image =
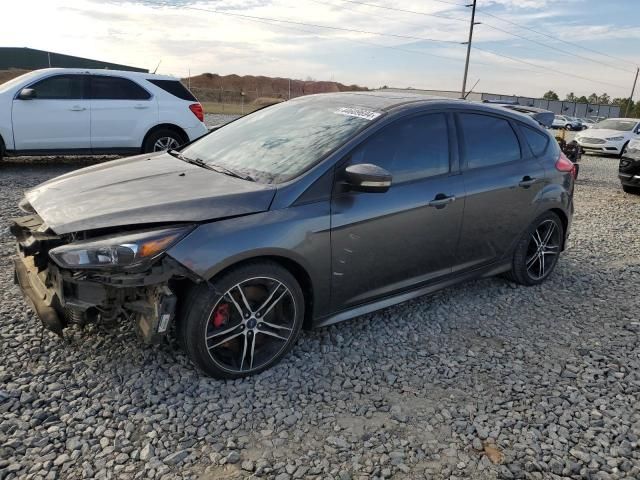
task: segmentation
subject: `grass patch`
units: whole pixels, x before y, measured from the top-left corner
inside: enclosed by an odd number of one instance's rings
[[[201,102],[204,110],[205,114],[226,114],[237,115],[250,113],[260,107],[259,105],[247,104],[243,106],[240,104],[235,104],[212,102]]]

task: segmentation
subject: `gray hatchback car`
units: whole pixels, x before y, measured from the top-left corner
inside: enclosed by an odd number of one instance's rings
[[[60,334],[69,323],[133,321],[143,341],[155,343],[174,333],[196,366],[213,377],[235,378],[258,372],[275,364],[293,347],[303,328],[324,326],[401,302],[465,280],[501,274],[522,285],[538,285],[551,274],[566,243],[573,213],[574,165],[564,157],[552,136],[529,117],[499,107],[409,94],[362,92],[308,96],[275,105],[243,117],[178,150],[141,155],[81,169],[49,181],[28,191],[20,205],[26,216],[14,220],[12,230],[17,239],[16,280],[46,327]]]

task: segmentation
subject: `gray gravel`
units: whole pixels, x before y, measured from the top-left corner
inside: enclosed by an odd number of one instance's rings
[[[276,368],[247,380],[222,382],[200,376],[173,343],[154,348],[141,345],[128,324],[111,331],[93,328],[69,329],[66,342],[46,332],[40,342],[41,327],[12,284],[11,256],[14,248],[7,225],[24,188],[78,167],[78,163],[25,165],[11,164],[0,167],[0,424],[0,479],[151,478],[194,478],[357,479],[374,478],[481,479],[597,479],[640,478],[640,348],[637,340],[640,334],[640,198],[623,194],[616,178],[616,158],[585,157],[576,194],[576,211],[570,245],[553,277],[543,286],[524,289],[497,278],[473,282],[351,321],[302,335],[299,345]]]

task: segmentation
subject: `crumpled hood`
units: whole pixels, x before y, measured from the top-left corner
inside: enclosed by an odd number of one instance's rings
[[[620,130],[602,129],[590,128],[580,133],[577,137],[581,138],[585,137],[590,138],[594,138],[603,139],[611,137],[621,137],[619,136],[628,137],[632,132],[618,131]]]
[[[58,234],[109,227],[155,223],[198,222],[267,211],[276,191],[274,186],[255,183],[215,172],[184,162],[165,152],[136,156],[104,163],[75,171],[50,180],[26,192],[26,199],[49,227]]]

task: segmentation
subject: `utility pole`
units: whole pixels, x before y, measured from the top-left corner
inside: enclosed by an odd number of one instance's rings
[[[473,4],[467,4],[466,7],[472,7],[472,11],[469,32],[468,42],[463,42],[462,44],[467,44],[467,50],[463,81],[461,93],[461,97],[464,98],[466,91],[466,86],[468,71],[471,50],[474,25],[478,24],[481,22],[476,23],[475,18],[476,6],[477,0],[473,0]]]
[[[633,84],[633,85],[629,99],[625,108],[624,117],[626,117],[634,95],[639,73],[640,71],[640,67],[637,67],[636,72],[635,78]]]

